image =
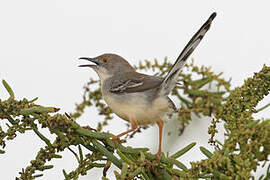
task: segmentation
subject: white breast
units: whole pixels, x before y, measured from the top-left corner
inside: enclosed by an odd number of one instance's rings
[[[131,119],[136,119],[139,125],[144,125],[154,123],[164,117],[170,109],[168,100],[165,98],[157,98],[154,102],[150,103],[146,101],[146,98],[144,94],[139,92],[140,93],[131,93],[118,95],[116,94],[112,94],[105,96],[103,96],[106,102],[115,114],[116,114],[123,119],[128,121]]]

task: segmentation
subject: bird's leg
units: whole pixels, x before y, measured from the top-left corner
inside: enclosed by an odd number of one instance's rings
[[[160,120],[156,122],[159,128],[159,146],[158,151],[156,155],[158,159],[159,160],[160,160],[162,151],[161,145],[162,147],[162,133],[164,122],[161,120]]]
[[[113,137],[112,140],[116,145],[118,144],[118,140],[120,137],[125,135],[131,132],[136,130],[138,126],[138,124],[136,120],[135,119],[131,119],[130,121],[131,125],[131,129],[128,130],[118,135]]]

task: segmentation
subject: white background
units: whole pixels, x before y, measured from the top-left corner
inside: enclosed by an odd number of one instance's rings
[[[217,72],[224,72],[224,77],[228,79],[232,77],[233,88],[242,85],[244,79],[251,76],[262,68],[263,64],[269,65],[270,51],[269,44],[270,40],[269,1],[265,0],[257,1],[237,0],[217,1],[211,0],[197,1],[193,0],[177,1],[139,1],[84,1],[56,0],[38,1],[34,0],[14,1],[6,1],[0,0],[0,79],[6,79],[13,88],[17,99],[39,97],[38,103],[45,106],[53,106],[60,107],[62,113],[74,111],[75,103],[81,101],[83,85],[88,81],[89,77],[97,78],[96,74],[90,70],[76,67],[81,63],[76,58],[83,56],[93,57],[108,52],[116,53],[127,59],[131,64],[135,64],[140,60],[158,58],[161,62],[166,55],[172,63],[188,41],[214,10],[218,14],[210,30],[202,42],[192,55],[195,60],[196,64],[210,66]],[[34,159],[40,147],[45,145],[36,136],[30,133],[18,136],[15,141],[7,142],[6,154],[0,156],[1,179],[14,179],[22,168],[28,166],[30,160]],[[167,136],[167,131],[176,131],[174,123],[170,122],[166,125],[163,146],[165,151],[172,153],[192,142],[197,142],[196,147],[179,159],[188,166],[190,161],[194,161],[205,158],[199,150],[199,146],[211,147],[207,144],[208,138],[207,129],[209,122],[208,118],[199,119],[195,118],[186,129],[183,136]],[[44,176],[39,179],[63,179],[62,169],[70,171],[78,165],[70,152],[63,152],[64,158],[52,161],[56,168],[46,171]],[[149,147],[154,154],[157,150],[158,136],[158,130],[155,126],[136,136],[127,143],[135,147]],[[92,106],[84,117],[80,119],[80,123],[95,127],[96,121],[103,119],[97,115],[97,111]],[[116,134],[126,130],[125,122],[116,117],[106,129]],[[100,170],[96,170],[79,179],[100,179],[102,174]],[[0,98],[5,100],[9,96],[1,85],[0,90]],[[266,110],[255,117],[269,117],[270,110]],[[258,107],[268,103],[270,99],[268,96]],[[255,173],[259,175],[266,170]],[[110,170],[109,177],[114,176]],[[224,136],[221,130],[220,139]]]

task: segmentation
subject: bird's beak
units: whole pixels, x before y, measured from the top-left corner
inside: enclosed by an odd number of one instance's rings
[[[83,60],[85,60],[90,61],[96,64],[96,65],[91,64],[79,65],[79,67],[88,67],[95,68],[100,64],[98,60],[99,59],[94,58],[82,57],[78,59]]]

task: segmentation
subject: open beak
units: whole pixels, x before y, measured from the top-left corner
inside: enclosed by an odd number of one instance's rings
[[[78,59],[83,60],[85,60],[95,63],[96,65],[91,64],[79,65],[79,67],[88,67],[95,68],[100,64],[98,60],[95,58],[82,57]]]

